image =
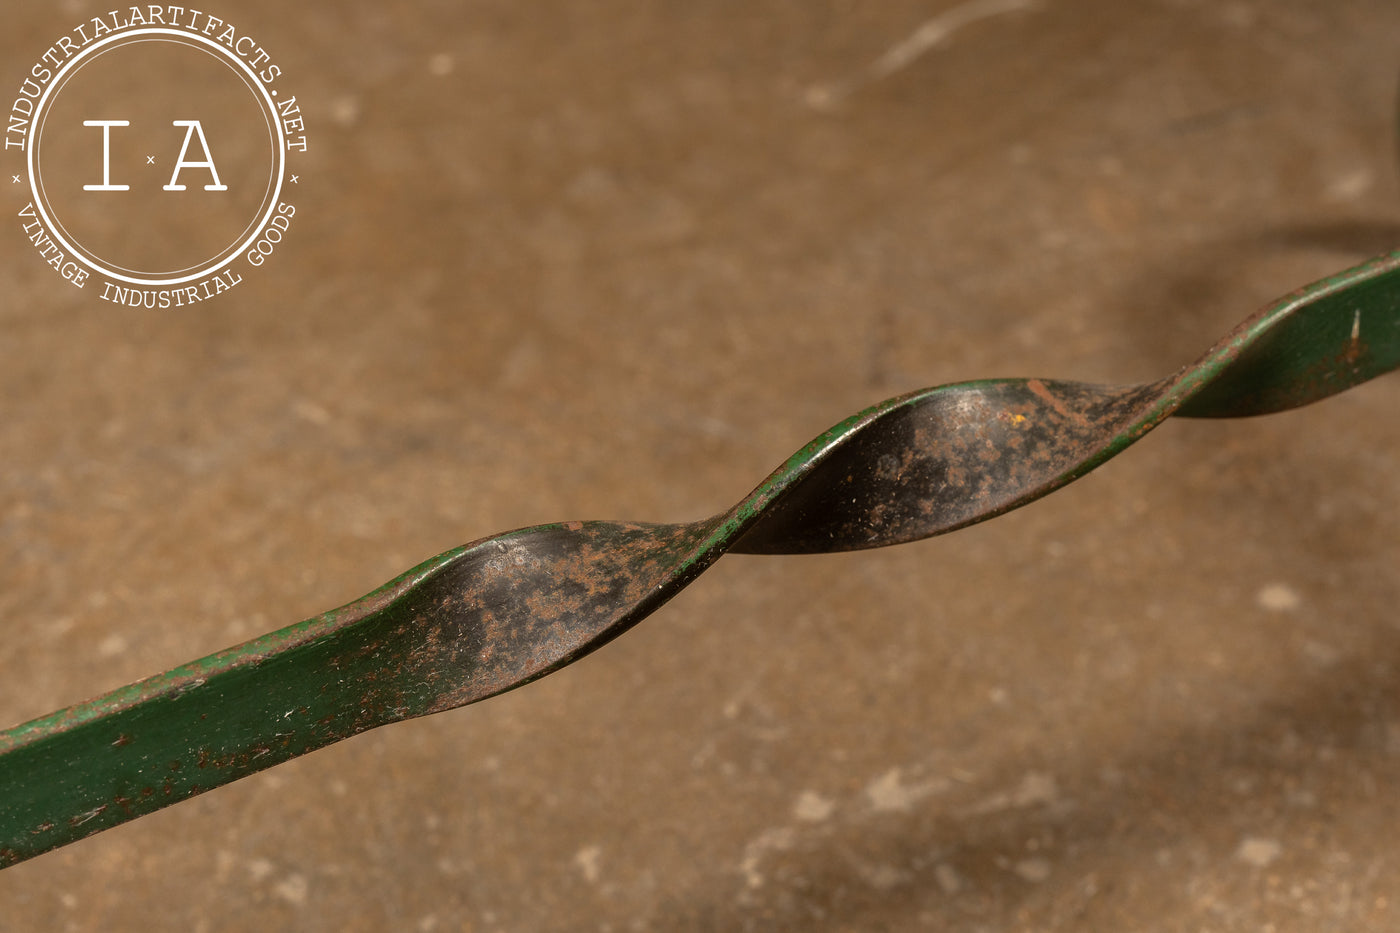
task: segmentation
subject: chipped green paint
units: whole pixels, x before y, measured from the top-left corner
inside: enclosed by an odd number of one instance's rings
[[[0,867],[7,866],[375,727],[471,703],[545,676],[606,643],[660,607],[725,553],[800,553],[876,547],[937,535],[999,515],[1049,493],[1107,461],[1170,416],[1227,417],[1266,413],[1308,404],[1400,367],[1400,252],[1359,266],[1291,295],[1246,321],[1190,367],[1155,383],[1120,388],[1033,379],[986,380],[927,389],[884,402],[840,423],[794,454],[740,503],[713,518],[690,524],[561,523],[508,532],[436,556],[354,603],[0,734]]]

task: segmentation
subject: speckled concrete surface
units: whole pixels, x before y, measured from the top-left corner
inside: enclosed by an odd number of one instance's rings
[[[1392,140],[1400,9],[1392,0],[1060,0],[963,6],[945,0],[716,2],[224,3],[222,14],[255,29],[295,79],[311,133],[294,238],[267,269],[215,303],[169,312],[124,310],[62,285],[33,253],[11,213],[0,240],[0,719],[15,723],[345,602],[446,547],[519,525],[574,518],[695,519],[731,504],[805,440],[867,404],[918,386],[1000,374],[1133,382],[1170,373],[1266,300],[1400,243]],[[1393,790],[1400,778],[1399,379],[1389,378],[1300,412],[1237,423],[1174,422],[1098,473],[1025,510],[952,536],[881,552],[806,558],[727,558],[638,630],[563,673],[484,704],[366,735],[0,873],[0,931],[1034,930],[1385,931],[1400,922],[1400,864]],[[11,87],[54,34],[106,6],[25,2],[6,12],[0,84]]]

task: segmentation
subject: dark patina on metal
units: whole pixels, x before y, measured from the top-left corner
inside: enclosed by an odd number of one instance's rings
[[[686,524],[572,522],[532,527],[487,538],[432,558],[354,603],[0,734],[0,867],[5,867],[372,728],[476,702],[549,674],[610,641],[664,604],[724,553],[814,553],[878,547],[937,535],[991,518],[1037,499],[1094,469],[1172,415],[1235,418],[1306,405],[1400,367],[1400,254],[1395,252],[1303,289],[1248,319],[1192,365],[1156,383],[1115,387],[1039,379],[989,380],[926,389],[884,402],[835,426],[788,459],[744,500],[713,518]]]

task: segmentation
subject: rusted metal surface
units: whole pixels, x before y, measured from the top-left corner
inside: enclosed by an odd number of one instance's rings
[[[563,523],[533,527],[488,538],[435,557],[351,605],[0,734],[0,868],[381,725],[466,705],[539,678],[605,644],[664,604],[724,553],[808,553],[872,548],[941,534],[1004,513],[1070,482],[1120,452],[1172,414],[1213,417],[1259,414],[1314,402],[1400,366],[1400,259],[1397,252],[1292,295],[1249,319],[1191,366],[1157,383],[1118,387],[1036,379],[981,381],[929,389],[890,400],[840,423],[797,452],[733,509],[690,524]]]

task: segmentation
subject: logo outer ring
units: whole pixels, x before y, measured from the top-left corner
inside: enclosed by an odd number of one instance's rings
[[[217,43],[204,37],[180,30],[152,27],[124,31],[94,43],[80,52],[58,70],[36,103],[32,123],[36,137],[28,145],[27,162],[35,208],[48,229],[49,236],[76,260],[93,271],[112,279],[136,286],[155,287],[179,285],[205,278],[225,268],[253,245],[265,230],[279,204],[286,166],[286,138],[276,104],[255,71],[239,58]],[[211,48],[237,66],[250,78],[260,94],[276,133],[276,181],[267,209],[254,226],[252,234],[219,262],[201,267],[193,273],[177,277],[143,278],[117,272],[93,261],[64,238],[44,208],[44,200],[37,188],[36,181],[38,177],[35,161],[37,135],[41,133],[41,121],[54,89],[61,86],[63,77],[86,57],[102,47],[138,35],[161,35],[183,40],[193,40]]]

